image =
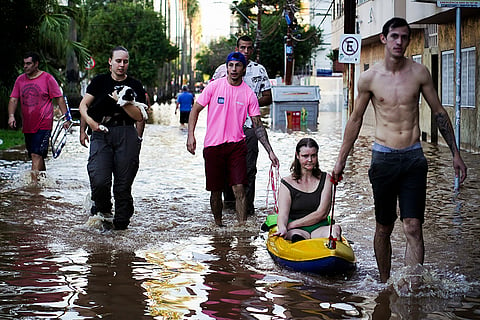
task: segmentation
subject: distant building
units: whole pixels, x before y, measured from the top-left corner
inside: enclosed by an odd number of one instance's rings
[[[333,2],[330,0],[310,0],[309,3],[310,24],[321,30],[322,28],[322,39],[325,44],[318,48],[317,49],[312,60],[312,68],[316,73],[317,76],[329,75],[332,71],[332,60],[327,57],[331,52],[332,20]]]

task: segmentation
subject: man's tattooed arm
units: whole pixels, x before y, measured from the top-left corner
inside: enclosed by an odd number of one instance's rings
[[[437,114],[436,113],[435,117],[438,128],[450,149],[452,153],[453,157],[458,151],[458,150],[455,139],[453,128],[450,120],[448,116],[445,112],[441,112]]]
[[[251,117],[252,120],[255,133],[258,139],[264,147],[267,152],[268,153],[269,153],[273,150],[269,142],[268,138],[267,133],[264,126],[263,125],[259,116],[258,116]]]

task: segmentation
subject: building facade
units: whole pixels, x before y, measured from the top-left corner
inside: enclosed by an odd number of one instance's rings
[[[455,77],[456,59],[456,8],[448,7],[437,7],[437,1],[425,0],[384,0],[380,1],[368,0],[357,0],[356,11],[356,32],[361,34],[362,42],[360,63],[355,65],[355,78],[358,79],[359,74],[384,58],[384,48],[379,39],[382,27],[385,22],[395,16],[405,18],[412,28],[411,41],[405,55],[414,60],[425,65],[430,70],[442,104],[448,112],[453,125],[456,126],[456,81]],[[479,90],[477,89],[480,82],[478,68],[480,60],[480,8],[460,8],[461,18],[461,102],[459,127],[460,131],[460,149],[476,152],[480,152],[480,133]],[[444,143],[426,102],[421,97],[420,102],[420,127],[422,134],[422,140],[434,143]],[[332,47],[337,50],[344,28],[344,0],[335,0],[332,24]],[[373,124],[373,108],[368,108],[364,122]]]

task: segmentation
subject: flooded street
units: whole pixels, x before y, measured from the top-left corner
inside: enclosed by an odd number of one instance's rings
[[[266,215],[273,211],[273,193],[268,191],[270,161],[261,144],[258,165],[256,200],[256,214],[242,227],[235,226],[235,213],[224,211],[225,228],[215,227],[209,207],[209,194],[206,190],[202,152],[206,113],[202,112],[196,131],[197,153],[194,157],[186,151],[187,130],[180,128],[172,105],[154,105],[154,124],[147,125],[140,157],[140,168],[133,187],[135,213],[128,230],[102,233],[86,226],[89,207],[89,184],[86,166],[89,151],[78,143],[78,127],[69,135],[67,144],[59,158],[47,160],[47,175],[37,186],[28,182],[30,164],[23,150],[0,152],[0,319],[330,319],[480,319],[480,258],[476,245],[480,235],[480,155],[463,152],[469,175],[458,196],[454,199],[452,159],[448,148],[422,143],[429,165],[426,218],[424,226],[425,248],[425,266],[419,271],[424,285],[414,293],[395,290],[406,278],[403,263],[405,238],[398,222],[392,237],[392,278],[389,286],[380,283],[373,251],[374,218],[372,194],[367,172],[370,162],[371,128],[364,129],[348,162],[344,178],[337,188],[334,216],[351,242],[358,262],[356,272],[349,278],[329,278],[292,272],[280,268],[273,263],[265,247],[266,234],[259,230]],[[319,114],[318,132],[268,132],[271,144],[281,164],[280,175],[287,176],[297,141],[304,136],[313,137],[320,146],[319,160],[322,171],[332,171],[341,143],[342,114],[326,112]]]

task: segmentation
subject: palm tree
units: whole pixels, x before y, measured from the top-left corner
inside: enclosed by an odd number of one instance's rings
[[[41,17],[39,26],[38,47],[41,54],[46,64],[46,71],[54,75],[64,85],[64,94],[76,100],[80,97],[80,87],[79,66],[85,66],[90,56],[89,50],[77,41],[77,26],[82,24],[83,11],[79,0],[69,0],[67,6],[63,6],[58,4],[57,0],[51,0]]]
[[[60,6],[57,0],[18,0],[14,1],[2,1],[0,15],[0,36],[4,42],[0,56],[2,62],[0,69],[0,127],[5,127],[7,122],[5,118],[9,95],[15,79],[21,71],[23,63],[21,56],[28,51],[37,51],[42,57],[42,69],[52,73],[60,83],[65,83],[67,77],[64,72],[75,68],[65,65],[83,65],[89,56],[87,49],[72,36],[74,32],[70,28],[72,20],[78,23],[82,14],[81,6]],[[66,58],[74,54],[79,63],[74,60]],[[70,1],[80,3],[81,0],[72,0]],[[67,91],[69,86],[66,86]]]
[[[187,0],[187,12],[188,24],[189,44],[188,46],[189,58],[187,66],[188,70],[189,70],[190,88],[192,91],[194,88],[194,73],[193,60],[195,55],[193,52],[193,48],[192,44],[194,39],[194,36],[192,28],[195,20],[199,19],[199,5],[198,0]]]

